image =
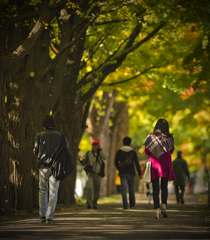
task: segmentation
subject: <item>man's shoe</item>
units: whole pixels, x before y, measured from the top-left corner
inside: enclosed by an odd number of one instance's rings
[[[97,206],[93,206],[93,209],[97,209]]]
[[[128,207],[123,207],[123,209],[128,209]]]
[[[46,219],[46,223],[53,223],[53,220],[51,219]]]
[[[87,207],[89,209],[91,209],[91,204],[88,204]]]
[[[41,221],[40,219],[41,222],[46,222],[46,217],[41,217]]]

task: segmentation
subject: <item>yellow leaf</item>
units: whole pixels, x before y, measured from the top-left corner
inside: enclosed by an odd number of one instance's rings
[[[92,71],[92,67],[91,66],[87,66],[86,69],[87,73],[88,72]]]
[[[35,73],[34,75],[34,72],[31,72],[30,75],[32,77],[34,77]]]

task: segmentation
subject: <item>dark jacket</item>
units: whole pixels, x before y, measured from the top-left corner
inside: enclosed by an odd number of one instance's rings
[[[130,174],[135,176],[135,172],[134,163],[135,163],[137,171],[138,171],[138,175],[140,176],[142,175],[140,167],[137,156],[136,152],[129,146],[124,146],[116,152],[115,161],[115,165],[116,167],[119,171],[119,175],[126,174]],[[119,163],[123,161],[129,156],[131,156],[132,153],[133,155],[133,163],[125,169],[121,170],[119,168]]]
[[[172,163],[173,164],[173,168],[175,175],[177,179],[178,180],[174,180],[173,185],[178,186],[185,186],[186,184],[186,179],[187,177],[189,181],[190,175],[188,165],[186,161],[187,160],[185,160],[181,158],[177,157]]]
[[[38,164],[38,168],[43,168],[48,167],[50,166],[46,166],[46,161],[50,161],[51,157],[55,150],[55,149],[60,147],[61,143],[61,133],[53,129],[48,129],[44,131],[38,134],[37,134],[33,150],[34,154],[38,156],[37,162]],[[66,138],[65,139],[65,143],[64,143],[67,147],[68,149],[68,144]]]

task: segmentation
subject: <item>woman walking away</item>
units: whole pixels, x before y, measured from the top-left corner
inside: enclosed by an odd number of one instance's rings
[[[161,195],[162,205],[161,212],[166,219],[167,216],[166,209],[168,194],[168,181],[175,180],[176,178],[173,170],[171,156],[174,150],[174,140],[172,134],[169,133],[169,126],[168,122],[164,119],[159,119],[156,124],[153,133],[150,133],[147,137],[144,144],[145,146],[145,154],[150,157],[151,165],[151,177],[153,189],[153,195],[154,207],[156,210],[156,219],[160,219],[160,214],[159,185],[159,178],[161,178]]]

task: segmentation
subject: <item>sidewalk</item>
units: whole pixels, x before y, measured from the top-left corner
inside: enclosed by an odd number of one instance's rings
[[[210,228],[208,219],[203,218],[203,214],[206,214],[202,210],[202,206],[200,206],[196,195],[185,195],[185,205],[177,205],[173,195],[169,195],[168,207],[167,208],[168,218],[155,219],[155,212],[153,208],[153,202],[149,205],[145,194],[136,194],[136,201],[137,203],[135,208],[126,210],[122,209],[122,203],[108,204],[99,205],[97,210],[91,209],[87,209],[83,205],[80,210],[75,210],[71,212],[59,213],[55,213],[54,223],[48,224],[39,222],[39,219],[31,219],[5,223],[0,225],[0,239],[30,239],[34,240],[43,239],[56,239],[63,240],[70,239],[72,240],[77,239],[84,240],[89,239],[93,240],[95,239],[104,240],[111,239],[124,240],[145,239],[210,239]]]

